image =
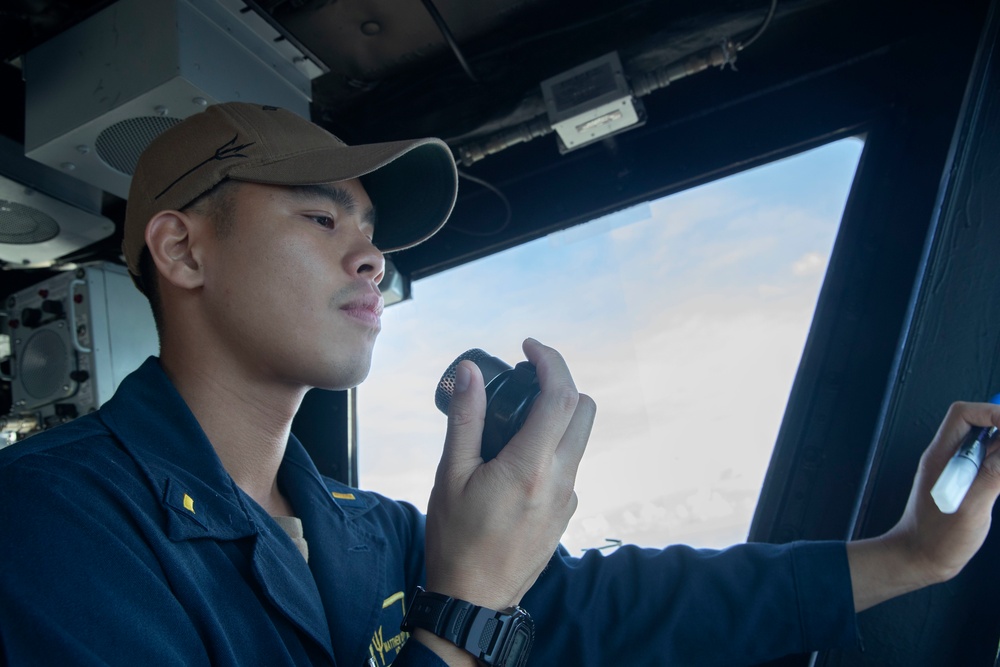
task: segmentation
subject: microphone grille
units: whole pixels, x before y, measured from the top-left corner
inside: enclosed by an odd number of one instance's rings
[[[456,370],[461,361],[466,360],[470,360],[482,367],[481,361],[492,358],[488,353],[481,349],[477,348],[473,348],[459,355],[448,367],[442,376],[438,384],[435,394],[435,403],[440,411],[447,415],[449,410],[450,401],[454,393]]]

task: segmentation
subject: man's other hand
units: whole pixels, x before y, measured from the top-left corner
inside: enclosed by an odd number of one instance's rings
[[[1000,491],[1000,444],[993,443],[976,478],[959,508],[954,514],[943,514],[931,497],[930,490],[970,429],[993,425],[1000,426],[1000,406],[986,403],[959,403],[952,405],[930,445],[923,453],[903,516],[893,528],[879,537],[849,543],[847,549],[852,578],[856,610],[860,611],[893,597],[931,584],[943,582],[957,575],[983,544],[990,529],[992,510]]]

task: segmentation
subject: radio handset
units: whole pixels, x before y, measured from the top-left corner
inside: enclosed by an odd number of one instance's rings
[[[455,359],[445,372],[438,384],[435,396],[435,404],[447,416],[454,389],[456,369],[462,360],[471,360],[481,369],[484,378],[487,404],[481,451],[482,458],[486,461],[493,459],[522,426],[540,389],[534,366],[527,362],[521,362],[513,367],[480,349],[476,348],[467,351]]]

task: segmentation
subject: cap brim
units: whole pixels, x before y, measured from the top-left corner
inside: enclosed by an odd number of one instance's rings
[[[375,206],[377,217],[374,242],[383,252],[391,252],[411,247],[427,239],[443,227],[453,208],[457,197],[458,177],[454,159],[448,146],[442,140],[429,138],[417,140],[319,149],[302,153],[262,165],[239,165],[229,172],[229,178],[273,185],[312,185],[359,178]]]

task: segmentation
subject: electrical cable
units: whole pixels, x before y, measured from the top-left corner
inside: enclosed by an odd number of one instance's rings
[[[740,52],[757,40],[765,31],[768,27],[774,15],[777,5],[777,0],[772,0],[772,1],[767,14],[764,20],[753,35],[745,41],[741,41],[736,44],[736,50]]]
[[[451,225],[445,228],[468,236],[483,237],[493,236],[502,232],[507,228],[511,221],[512,217],[512,209],[509,201],[503,193],[491,183],[458,169],[458,175],[463,178],[479,185],[487,189],[496,195],[500,199],[504,206],[506,212],[504,220],[497,228],[484,232],[476,231],[465,229]]]
[[[469,78],[475,83],[480,83],[464,57],[447,24],[437,9],[432,0],[421,0],[434,21],[454,54],[459,63]]]
[[[647,72],[639,72],[631,75],[632,92],[637,97],[642,97],[679,79],[685,78],[712,66],[735,68],[737,53],[754,43],[768,29],[776,10],[778,0],[772,0],[766,16],[751,36],[746,40],[737,42],[729,38],[724,39],[719,46],[694,53],[681,60]],[[535,128],[539,125],[546,125],[545,129],[552,131],[551,125],[547,125],[547,116],[542,115],[477,141],[470,141],[458,147],[457,151],[463,164],[467,166],[509,146],[527,141],[547,132]]]
[[[727,38],[718,46],[700,51],[670,65],[647,72],[640,72],[632,75],[633,94],[637,97],[642,97],[681,78],[685,78],[712,66],[735,68],[737,54],[758,40],[769,27],[776,12],[777,0],[772,0],[764,19],[749,38],[739,41]],[[530,140],[553,131],[544,114],[491,135],[483,139],[470,141],[458,147],[460,161],[467,166],[509,146]],[[602,15],[549,31],[532,35],[520,43],[537,39],[544,35],[576,28],[607,17],[633,5],[629,4],[609,11]],[[491,57],[495,52],[487,52],[479,56],[483,58]],[[505,45],[505,49],[517,48],[518,43]],[[432,0],[424,0],[425,4]]]

